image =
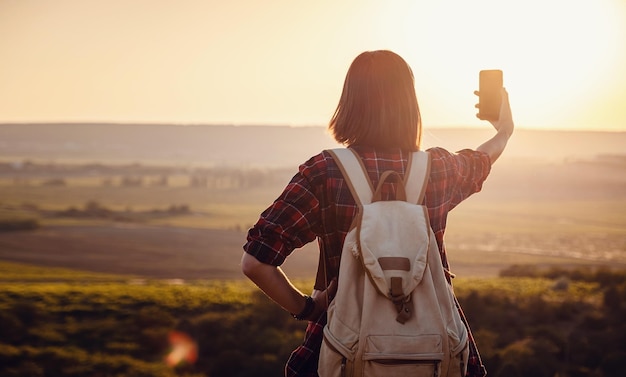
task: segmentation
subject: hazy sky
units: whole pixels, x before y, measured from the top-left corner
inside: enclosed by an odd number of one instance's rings
[[[325,125],[335,108],[347,68],[355,56],[364,50],[390,49],[402,55],[414,69],[418,97],[426,126],[476,126],[473,92],[476,88],[479,69],[502,68],[517,124],[521,127],[612,130],[626,130],[626,0],[308,0],[0,0],[0,122],[56,121],[155,122],[189,124],[240,124]]]

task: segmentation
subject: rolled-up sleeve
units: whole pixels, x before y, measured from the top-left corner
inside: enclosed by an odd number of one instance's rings
[[[453,154],[457,172],[457,182],[452,201],[453,206],[455,206],[472,194],[481,191],[483,184],[490,172],[491,166],[491,162],[489,157],[486,153],[469,149],[464,149]]]
[[[455,207],[466,198],[475,193],[481,191],[483,184],[490,172],[491,166],[491,162],[489,157],[486,153],[469,149],[464,149],[454,153],[449,152],[442,148],[433,148],[428,151],[432,155],[431,185],[429,189],[433,196],[438,197],[438,201],[437,206],[445,206],[444,211],[449,211]]]
[[[256,257],[260,262],[277,266],[281,265],[292,251],[316,239],[317,234],[316,229],[319,225],[319,207],[320,203],[315,193],[315,188],[311,179],[317,163],[324,162],[319,155],[300,166],[299,171],[291,180],[277,199],[263,212],[255,225],[249,230],[246,243],[243,248],[245,252]]]

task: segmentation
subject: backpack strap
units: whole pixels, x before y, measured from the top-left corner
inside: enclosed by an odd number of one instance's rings
[[[329,149],[328,151],[336,162],[346,181],[353,196],[359,207],[371,203],[374,190],[374,188],[367,174],[367,172],[363,163],[356,153],[352,149],[346,148]]]
[[[358,207],[361,208],[365,204],[371,203],[374,190],[373,185],[368,177],[366,169],[362,161],[354,151],[348,148],[338,148],[327,150],[334,160],[339,168]],[[318,268],[315,283],[315,289],[322,290],[328,287],[330,278],[324,250],[320,246],[320,254],[318,264]]]
[[[404,181],[406,196],[408,202],[416,204],[422,204],[424,197],[430,173],[431,160],[429,152],[419,151],[412,153],[412,154],[408,164],[407,171]]]
[[[368,176],[362,161],[352,149],[346,148],[336,148],[328,151],[336,162],[346,181],[355,200],[359,206],[371,203],[374,188]],[[431,162],[429,153],[422,151],[417,151],[410,155],[404,181],[407,201],[416,204],[422,204],[430,172],[430,166]]]

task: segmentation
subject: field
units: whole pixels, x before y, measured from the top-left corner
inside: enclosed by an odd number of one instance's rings
[[[62,376],[76,377],[100,375],[121,376],[170,377],[240,376],[244,377],[281,375],[284,363],[290,353],[301,341],[305,324],[294,320],[244,280],[200,280],[183,283],[179,280],[147,279],[128,276],[0,262],[0,371],[3,376]],[[626,283],[623,273],[581,268],[576,270],[527,270],[524,274],[498,278],[460,278],[456,283],[456,294],[470,321],[484,361],[491,375],[501,377],[513,375],[551,376],[623,376],[624,334],[623,314],[626,309]],[[298,280],[295,284],[304,290],[312,284],[310,280]]]
[[[0,219],[34,219],[39,225],[39,229],[16,232],[0,232],[0,259],[51,266],[164,278],[191,279],[226,279],[241,278],[238,265],[247,229],[255,222],[258,215],[278,194],[293,172],[288,169],[226,168],[185,171],[166,166],[133,164],[119,165],[69,163],[52,165],[32,162],[17,174],[6,165],[0,176]],[[626,266],[626,180],[623,176],[624,163],[620,160],[612,165],[592,160],[565,163],[509,162],[494,166],[494,171],[481,192],[464,202],[450,214],[446,240],[450,260],[454,271],[461,276],[497,276],[500,270],[514,264],[559,265],[608,265],[620,268]],[[293,276],[306,279],[313,276],[318,254],[316,245],[310,244],[290,257],[284,268]]]
[[[124,128],[128,139],[102,132],[89,141],[71,139],[88,128],[62,135],[43,127],[35,134],[19,134],[19,126],[2,135],[6,140],[0,147],[0,376],[189,376],[279,376],[288,355],[301,341],[305,324],[293,320],[244,279],[238,267],[247,231],[262,210],[274,200],[296,169],[292,160],[278,161],[281,152],[295,151],[293,145],[279,145],[270,160],[251,163],[242,151],[236,164],[221,164],[212,159],[199,164],[199,156],[224,155],[234,144],[189,136],[169,149],[154,148],[135,127]],[[622,134],[610,138],[609,148],[600,147],[601,135],[590,135],[597,149],[571,143],[571,135],[550,135],[532,148],[512,147],[519,152],[497,162],[482,190],[450,213],[445,241],[455,279],[455,292],[468,317],[490,376],[624,376],[624,333],[626,246],[626,160],[618,151]],[[318,250],[314,243],[294,252],[282,267],[304,292],[310,289],[317,264]],[[172,337],[191,336],[194,351],[172,365]],[[582,155],[555,158],[544,149],[563,137],[568,151],[585,151]],[[167,127],[157,128],[159,139],[176,139]],[[254,137],[275,139],[280,132],[272,129],[269,136],[260,131]],[[220,132],[235,139],[239,131],[224,127]],[[185,156],[185,161],[168,161],[168,156]],[[254,150],[255,144],[245,140],[241,144]],[[124,145],[132,135],[137,141],[132,145]]]

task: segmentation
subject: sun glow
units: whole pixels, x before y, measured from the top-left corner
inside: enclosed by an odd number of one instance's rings
[[[425,126],[476,126],[474,92],[478,84],[478,70],[495,68],[502,69],[518,127],[626,130],[626,2],[622,0],[474,0],[372,0],[312,1],[276,0],[261,3],[255,0],[162,2],[136,1],[59,0],[52,5],[34,0],[0,2],[0,122],[69,121],[164,122],[214,124],[325,125],[334,111],[348,65],[363,50],[391,49],[403,56],[413,68]]]
[[[615,0],[581,1],[554,0],[504,1],[497,0],[457,1],[428,2],[430,3],[411,2],[403,17],[402,23],[391,28],[389,32],[405,37],[391,46],[403,51],[415,71],[418,94],[423,91],[427,95],[420,99],[427,109],[451,123],[455,122],[475,99],[469,94],[477,88],[478,70],[497,68],[504,71],[505,85],[510,92],[515,117],[518,124],[534,127],[560,128],[582,121],[595,122],[597,127],[618,123],[626,114],[619,100],[625,100],[626,67],[626,3]],[[393,25],[392,18],[401,12],[399,8],[386,13],[388,20],[385,25]],[[462,100],[467,105],[456,109],[447,104]],[[603,105],[605,111],[595,110],[599,105]],[[607,98],[615,106],[607,106]]]

